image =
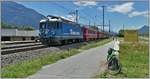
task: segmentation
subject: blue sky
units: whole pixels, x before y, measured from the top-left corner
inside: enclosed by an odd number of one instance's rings
[[[130,2],[126,1],[63,1],[59,2],[55,1],[35,1],[37,2],[31,1],[24,1],[20,2],[16,2],[23,5],[29,8],[31,8],[42,14],[46,16],[49,15],[55,15],[60,16],[73,20],[74,18],[74,16],[69,14],[69,12],[72,12],[76,10],[77,8],[79,11],[79,23],[84,24],[89,24],[89,20],[90,22],[90,24],[94,25],[94,21],[96,25],[102,25],[102,10],[101,6],[103,5],[107,6],[105,8],[105,24],[108,24],[108,20],[112,21],[111,22],[111,30],[116,31],[116,33],[119,29],[123,28],[122,27],[124,23],[125,29],[133,28],[132,29],[140,28],[144,25],[148,25],[148,1],[134,1]],[[107,26],[106,28],[105,26],[105,30],[108,30]],[[100,26],[99,28],[101,28]]]

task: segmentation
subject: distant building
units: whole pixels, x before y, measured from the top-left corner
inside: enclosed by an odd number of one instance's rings
[[[39,31],[37,30],[30,31],[26,30],[10,29],[1,29],[1,41],[21,41],[30,40],[34,40],[38,38]]]

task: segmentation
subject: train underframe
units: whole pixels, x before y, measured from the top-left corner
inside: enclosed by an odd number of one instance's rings
[[[81,38],[74,38],[70,39],[66,38],[54,38],[50,37],[52,38],[40,38],[40,41],[45,45],[62,45],[74,43],[85,42],[97,40],[102,39],[107,39],[107,37],[102,37],[104,38],[100,37],[102,38],[85,38],[87,39],[83,38],[85,39]]]
[[[78,43],[83,41],[84,40],[80,38],[72,39],[60,39],[46,38],[41,38],[40,40],[43,44],[48,45],[61,45],[73,43]]]

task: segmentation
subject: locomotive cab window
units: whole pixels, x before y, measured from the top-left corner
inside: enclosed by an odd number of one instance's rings
[[[58,29],[59,29],[59,22],[49,22],[49,28]]]
[[[46,24],[44,23],[40,23],[40,29],[44,29],[46,26]]]

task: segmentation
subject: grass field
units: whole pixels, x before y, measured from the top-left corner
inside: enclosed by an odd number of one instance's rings
[[[4,78],[21,78],[26,77],[35,73],[45,65],[54,63],[59,60],[62,59],[66,58],[73,55],[77,54],[84,50],[98,46],[104,45],[105,44],[111,41],[110,39],[105,39],[107,40],[102,40],[97,42],[93,42],[83,46],[78,49],[71,49],[68,51],[56,52],[58,53],[51,54],[38,58],[31,60],[25,61],[17,64],[4,67],[1,70],[1,76]]]
[[[122,72],[118,74],[115,75],[111,75],[106,71],[103,73],[97,76],[98,77],[106,78],[119,77],[117,78],[121,77],[134,78],[139,78],[148,77],[149,75],[149,51],[148,40],[146,44],[146,42],[142,43],[144,42],[134,43],[121,43],[120,46],[120,61],[122,65]]]

